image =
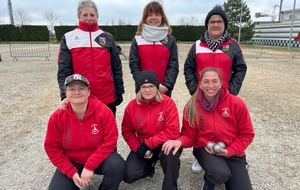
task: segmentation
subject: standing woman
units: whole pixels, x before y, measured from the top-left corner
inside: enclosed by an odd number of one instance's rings
[[[229,36],[227,31],[228,23],[228,19],[226,14],[221,5],[216,5],[207,15],[205,21],[205,26],[207,30],[192,46],[189,52],[184,65],[184,73],[186,84],[190,94],[194,94],[198,88],[196,87],[199,83],[199,74],[204,68],[209,67],[218,68],[222,75],[222,83],[225,88],[228,89],[231,94],[238,95],[239,92],[242,86],[243,81],[246,74],[247,68],[241,49],[237,41]],[[200,172],[201,168],[197,162],[195,162],[192,167],[192,171],[196,173]]]
[[[63,110],[66,104],[66,95],[64,89],[64,82],[67,76],[76,73],[84,75],[90,82],[91,93],[95,96],[110,108],[115,115],[116,111],[116,106],[120,104],[123,100],[122,94],[124,94],[123,78],[122,73],[122,67],[116,44],[112,35],[100,29],[98,25],[98,10],[95,4],[92,0],[81,0],[78,5],[77,14],[79,20],[79,24],[77,28],[67,33],[62,37],[61,42],[58,61],[58,72],[57,77],[60,90],[61,99],[62,101],[59,106]]]
[[[187,103],[184,109],[183,116],[182,130],[179,138],[175,140],[171,140],[165,143],[162,148],[167,155],[171,149],[176,153],[177,149],[193,147],[193,154],[202,167],[205,172],[204,179],[201,190],[214,190],[215,184],[221,184],[225,183],[226,190],[252,190],[251,184],[248,172],[245,151],[253,140],[255,135],[249,111],[244,101],[240,98],[229,93],[227,89],[223,87],[220,72],[215,68],[205,68],[201,74],[199,80],[199,86],[196,91]],[[213,144],[220,144],[220,146],[211,146]]]
[[[127,167],[124,179],[125,183],[132,183],[140,179],[148,176],[152,178],[155,172],[155,165],[158,159],[163,170],[164,176],[162,187],[163,190],[173,190],[177,189],[177,180],[179,175],[181,150],[177,151],[176,153],[167,155],[162,152],[162,144],[168,140],[178,138],[180,126],[179,123],[179,115],[176,105],[172,99],[158,91],[159,85],[156,73],[151,70],[146,70],[141,72],[138,81],[138,91],[135,99],[129,102],[125,110],[121,127],[122,127],[122,134],[124,139],[127,143],[131,151],[127,157],[126,161]]]
[[[95,97],[90,95],[90,83],[86,78],[79,74],[74,74],[66,78],[65,83],[65,91],[68,102],[64,110],[59,109],[54,112],[49,119],[44,144],[45,150],[50,160],[57,169],[54,174],[49,186],[49,190],[77,190],[88,186],[94,174],[104,175],[102,182],[98,190],[118,190],[120,182],[122,181],[125,174],[126,165],[124,160],[115,150],[118,138],[118,130],[114,115],[109,108]]]
[[[144,9],[141,21],[137,29],[136,35],[133,39],[130,51],[129,64],[131,72],[136,84],[136,92],[138,92],[138,88],[137,84],[140,73],[144,70],[154,70],[158,76],[159,84],[159,91],[163,94],[170,96],[175,84],[178,74],[179,70],[178,59],[178,52],[177,47],[176,40],[171,34],[172,31],[162,5],[158,2],[153,1],[147,4]]]

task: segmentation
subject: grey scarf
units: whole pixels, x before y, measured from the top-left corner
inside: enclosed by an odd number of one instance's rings
[[[150,26],[144,23],[142,33],[143,38],[147,40],[147,41],[151,41],[155,42],[156,41],[160,41],[164,39],[168,34],[168,27],[164,26],[160,27],[156,27]]]

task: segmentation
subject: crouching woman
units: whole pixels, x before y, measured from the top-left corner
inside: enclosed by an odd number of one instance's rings
[[[100,185],[99,190],[104,189],[117,190],[121,181],[123,180],[125,174],[126,166],[125,162],[121,156],[115,151],[118,137],[118,130],[114,115],[109,108],[95,97],[90,95],[89,81],[81,75],[74,74],[66,78],[65,83],[65,91],[68,102],[65,110],[56,110],[51,116],[48,122],[47,130],[44,143],[45,150],[52,164],[57,167],[49,186],[49,190],[77,190],[81,188],[87,187],[95,174],[104,175],[102,183]]]
[[[200,82],[196,91],[187,103],[184,109],[183,116],[183,124],[181,134],[178,139],[166,142],[162,148],[167,155],[171,149],[175,148],[175,152],[180,148],[184,148],[193,147],[193,154],[205,172],[202,187],[203,190],[213,190],[216,184],[225,184],[227,190],[250,190],[252,189],[247,167],[245,151],[254,138],[254,131],[249,112],[245,103],[242,99],[229,93],[227,89],[223,88],[220,73],[216,68],[205,68],[200,75]]]

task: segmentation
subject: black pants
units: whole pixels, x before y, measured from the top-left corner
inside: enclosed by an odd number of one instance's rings
[[[110,154],[94,172],[96,174],[104,175],[102,182],[99,188],[99,190],[118,190],[120,182],[123,180],[125,174],[126,166],[125,162],[121,156],[116,152],[115,151]],[[57,169],[56,170],[52,179],[49,186],[49,190],[77,190],[79,189],[75,184],[72,179],[63,174]],[[77,169],[79,174],[82,172],[84,165],[76,163],[73,163],[74,165]]]
[[[124,180],[127,183],[132,183],[142,178],[146,177],[154,171],[154,168],[157,160],[160,160],[160,163],[163,170],[164,176],[164,178],[162,188],[164,190],[177,190],[177,181],[179,174],[180,164],[180,160],[179,158],[181,154],[182,150],[181,148],[174,156],[173,154],[173,150],[171,151],[169,155],[164,154],[162,150],[162,146],[152,150],[153,154],[152,159],[148,159],[140,158],[135,152],[131,151],[128,156],[126,160],[127,166],[127,168]]]
[[[246,156],[238,157],[234,156],[227,158],[226,157],[209,154],[204,148],[194,148],[193,153],[199,163],[205,172],[204,176],[204,180],[210,183],[215,184],[221,184],[225,183],[226,190],[252,190],[251,182],[249,176],[247,168]]]

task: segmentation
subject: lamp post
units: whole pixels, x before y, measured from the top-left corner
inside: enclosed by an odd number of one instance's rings
[[[12,6],[11,0],[8,0],[8,8],[9,12],[10,20],[11,25],[14,25],[14,20]]]
[[[238,39],[238,43],[240,43],[241,30],[242,18],[242,13],[243,5],[243,1],[241,1],[241,6],[240,17],[239,30]]]
[[[290,34],[288,47],[289,51],[291,47],[291,41],[293,29],[294,20],[295,10],[296,0],[294,0],[294,2],[292,14],[292,21],[291,25]]]

